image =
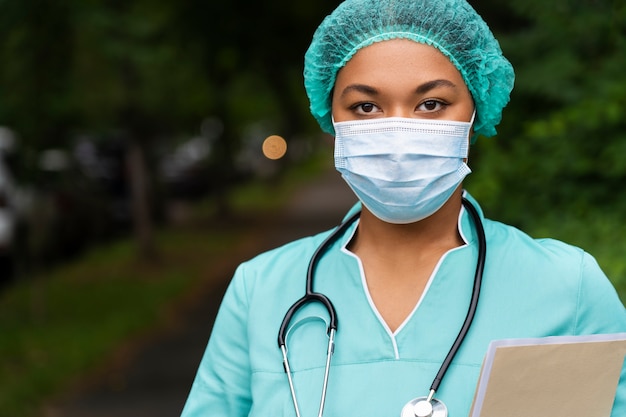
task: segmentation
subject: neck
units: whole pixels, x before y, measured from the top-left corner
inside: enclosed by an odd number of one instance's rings
[[[367,288],[377,309],[391,330],[395,331],[401,323],[405,321],[420,299],[437,264],[445,253],[463,243],[458,230],[458,218],[461,207],[461,189],[459,188],[440,210],[431,216],[418,222],[402,225],[392,224],[381,221],[366,209],[363,210],[356,234],[350,245],[350,250],[358,256],[362,263]]]
[[[458,218],[461,207],[462,191],[459,187],[442,208],[432,215],[420,221],[408,224],[392,224],[380,220],[364,207],[361,216],[357,233],[349,248],[356,252],[364,248],[376,249],[379,254],[389,254],[392,258],[396,256],[403,256],[408,252],[417,253],[431,250],[444,251],[463,245],[463,241],[458,230]]]

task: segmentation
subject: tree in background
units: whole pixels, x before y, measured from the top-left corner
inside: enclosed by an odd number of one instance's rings
[[[175,143],[181,137],[195,135],[206,117],[218,118],[224,129],[214,143],[209,173],[214,191],[223,194],[237,177],[237,158],[251,125],[263,123],[268,133],[280,133],[288,139],[319,130],[308,112],[302,81],[303,56],[318,22],[338,4],[330,0],[303,3],[273,0],[262,3],[242,0],[228,2],[196,0],[184,1],[26,0],[0,3],[0,123],[19,132],[24,165],[33,167],[37,154],[50,147],[69,148],[75,135],[86,132],[110,140],[115,136],[125,147],[132,172],[135,230],[141,254],[154,253],[151,237],[151,215],[155,211],[154,154],[159,147]],[[495,0],[470,0],[493,29],[517,71],[516,87],[495,140],[480,139],[473,149],[472,160],[480,169],[468,179],[468,186],[493,214],[517,225],[562,207],[584,213],[601,205],[624,211],[626,198],[615,192],[626,176],[624,120],[626,89],[625,55],[626,14],[623,2],[607,0],[529,0],[504,4]],[[24,171],[20,179],[37,182],[42,178],[34,169]]]
[[[152,232],[153,199],[150,194],[154,171],[149,159],[162,138],[171,138],[198,125],[209,110],[212,98],[210,80],[199,63],[202,56],[202,44],[183,41],[177,36],[181,29],[173,24],[179,2],[154,2],[137,0],[133,2],[89,0],[79,2],[48,0],[26,0],[22,2],[2,2],[0,14],[0,56],[4,63],[0,71],[0,124],[8,125],[19,133],[23,152],[20,180],[40,187],[48,178],[38,167],[37,158],[45,149],[56,148],[70,150],[76,136],[85,134],[105,138],[101,142],[118,142],[124,151],[131,194],[133,220],[139,255],[151,258],[155,253]],[[86,233],[90,224],[75,225]],[[57,236],[58,246],[62,246],[62,236]]]
[[[211,100],[209,81],[199,65],[199,45],[191,43],[182,43],[171,17],[177,13],[177,2],[123,1],[90,0],[74,6],[75,26],[74,60],[72,64],[72,95],[77,103],[76,111],[80,115],[85,129],[112,130],[112,136],[121,141],[126,151],[126,164],[128,172],[134,228],[140,255],[146,259],[156,256],[152,232],[152,198],[154,171],[149,165],[150,157],[162,138],[179,132],[186,125],[199,124]]]
[[[279,0],[263,3],[242,0],[233,2],[177,1],[26,0],[0,3],[0,57],[4,61],[0,71],[0,123],[12,127],[21,136],[22,160],[21,181],[41,184],[46,178],[37,167],[37,158],[48,148],[71,149],[77,136],[96,137],[99,145],[116,146],[125,151],[132,199],[133,217],[139,252],[144,257],[154,256],[151,215],[155,212],[155,153],[159,148],[172,146],[181,137],[196,135],[207,116],[219,120],[224,129],[214,142],[208,175],[214,192],[223,194],[237,178],[237,157],[250,124],[265,123],[268,133],[282,133],[287,139],[313,126],[313,119],[308,116],[301,78],[303,54],[317,23],[333,6],[327,2],[305,5]],[[89,222],[76,228],[85,232]]]
[[[71,9],[66,1],[25,0],[18,2],[1,2],[0,7],[0,57],[2,64],[0,71],[0,124],[9,124],[18,131],[20,136],[35,149],[42,149],[52,143],[56,145],[67,145],[68,132],[75,120],[71,98],[68,92],[72,81],[68,69],[72,58],[71,43],[74,36],[71,25]],[[26,158],[35,158],[30,153]],[[40,179],[28,176],[33,180]]]
[[[201,40],[205,48],[202,55],[203,67],[215,87],[213,91],[214,105],[211,114],[222,121],[224,128],[221,138],[216,144],[210,176],[214,178],[213,191],[223,197],[229,184],[237,178],[236,156],[246,140],[246,130],[254,123],[261,124],[268,134],[280,134],[290,141],[295,137],[318,131],[313,118],[309,115],[302,81],[303,58],[316,26],[323,17],[333,9],[337,2],[329,0],[302,3],[283,0],[272,0],[261,2],[238,0],[227,2],[209,2],[202,0],[191,0],[181,4],[179,17],[180,37],[196,41]],[[225,198],[219,198],[221,215],[227,215],[229,210]]]
[[[604,207],[625,212],[626,198],[618,191],[626,178],[626,160],[622,156],[626,150],[626,73],[623,68],[626,61],[626,5],[622,2],[607,0],[560,0],[552,2],[530,0],[522,2],[513,2],[497,9],[491,8],[503,50],[516,69],[516,85],[497,138],[479,140],[474,153],[480,167],[473,192],[486,201],[489,207],[517,224],[523,224],[550,212],[569,211],[584,215],[591,210]]]

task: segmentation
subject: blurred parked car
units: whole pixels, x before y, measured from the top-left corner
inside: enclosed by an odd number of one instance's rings
[[[28,255],[34,266],[44,266],[72,258],[95,244],[126,234],[129,228],[129,218],[125,190],[120,191],[113,185],[121,181],[124,186],[113,163],[99,153],[93,155],[95,159],[90,161],[83,146],[79,153],[61,149],[46,149],[39,154],[38,163],[39,178],[34,185],[33,203],[27,220],[28,226]]]
[[[210,169],[209,160],[212,150],[212,143],[205,137],[200,136],[192,138],[173,148],[169,153],[165,153],[159,161],[158,174],[167,191],[167,197],[173,199],[191,200],[200,198],[206,195],[210,190],[211,182],[212,178]]]
[[[7,156],[13,149],[15,145],[15,137],[12,131],[4,127],[0,127],[0,286],[4,286],[14,278],[15,260],[15,236],[17,225],[17,217],[14,199],[15,193],[15,187],[12,175],[6,161]]]

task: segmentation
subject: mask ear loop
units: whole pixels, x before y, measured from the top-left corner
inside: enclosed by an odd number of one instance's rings
[[[471,145],[472,141],[471,137],[473,134],[471,133],[475,119],[476,115],[476,110],[475,106],[471,117],[471,118],[469,122],[470,126],[470,135],[467,139],[470,144]],[[471,149],[471,146],[468,149],[468,155],[465,159],[464,157],[464,162],[469,168],[468,162],[469,164],[469,149]]]

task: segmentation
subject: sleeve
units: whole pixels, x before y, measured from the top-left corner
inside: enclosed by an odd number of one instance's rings
[[[586,252],[583,257],[582,266],[581,289],[580,287],[576,323],[577,334],[601,334],[626,332],[626,311],[614,287],[598,265],[595,259]],[[616,417],[626,416],[626,367],[623,366],[620,381],[618,386],[611,416]]]
[[[248,312],[248,301],[244,279],[244,268],[240,264],[222,300],[207,347],[200,364],[182,413],[180,417],[239,417],[247,416],[251,406],[250,382],[251,374],[248,350],[249,345],[247,332]]]

